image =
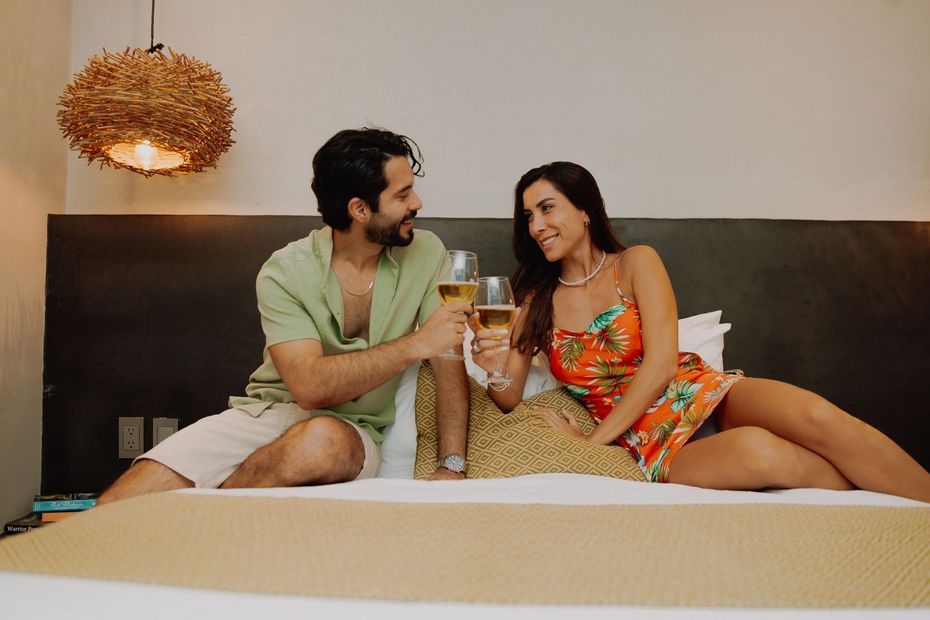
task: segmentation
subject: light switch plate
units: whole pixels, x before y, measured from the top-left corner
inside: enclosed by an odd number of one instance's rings
[[[178,430],[178,418],[169,418],[159,417],[152,420],[152,438],[153,447],[174,433]]]

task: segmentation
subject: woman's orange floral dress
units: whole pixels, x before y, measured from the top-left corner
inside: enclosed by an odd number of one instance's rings
[[[619,290],[619,272],[615,270],[615,286],[621,301],[598,315],[584,332],[553,328],[549,354],[550,367],[554,376],[582,403],[597,422],[605,418],[622,398],[642,362],[643,354],[641,322],[637,306]],[[710,415],[732,385],[744,377],[740,371],[718,372],[704,362],[698,354],[684,352],[679,354],[678,373],[658,399],[625,433],[615,440],[631,454],[651,482],[667,482],[671,462],[679,450]]]

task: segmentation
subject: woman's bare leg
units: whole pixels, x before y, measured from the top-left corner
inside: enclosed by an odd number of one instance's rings
[[[785,488],[806,487],[847,490],[855,487],[827,460],[812,452],[761,428],[747,426],[724,431],[708,437],[692,441],[683,446],[671,463],[669,482],[716,489],[743,490],[756,490],[766,488]]]
[[[841,474],[859,488],[930,502],[930,474],[892,440],[873,427],[850,415],[816,394],[789,384],[777,381],[749,378],[734,384],[715,412],[718,428],[725,430],[748,426],[763,428],[824,458],[837,468]]]

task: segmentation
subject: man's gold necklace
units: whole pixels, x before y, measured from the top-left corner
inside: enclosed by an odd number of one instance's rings
[[[372,289],[374,284],[374,279],[371,281],[365,291],[360,293],[352,291],[344,285],[342,281],[334,267],[331,267],[339,285],[342,290],[347,293],[353,296],[359,297],[367,295]]]

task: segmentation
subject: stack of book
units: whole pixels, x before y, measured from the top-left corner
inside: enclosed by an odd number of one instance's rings
[[[32,512],[5,524],[3,534],[14,534],[35,529],[49,523],[57,522],[92,507],[96,504],[97,493],[67,493],[69,494],[38,495],[34,496]]]
[[[43,524],[41,520],[41,514],[30,512],[30,513],[6,523],[2,534],[7,535],[16,534],[35,529],[41,527]]]

